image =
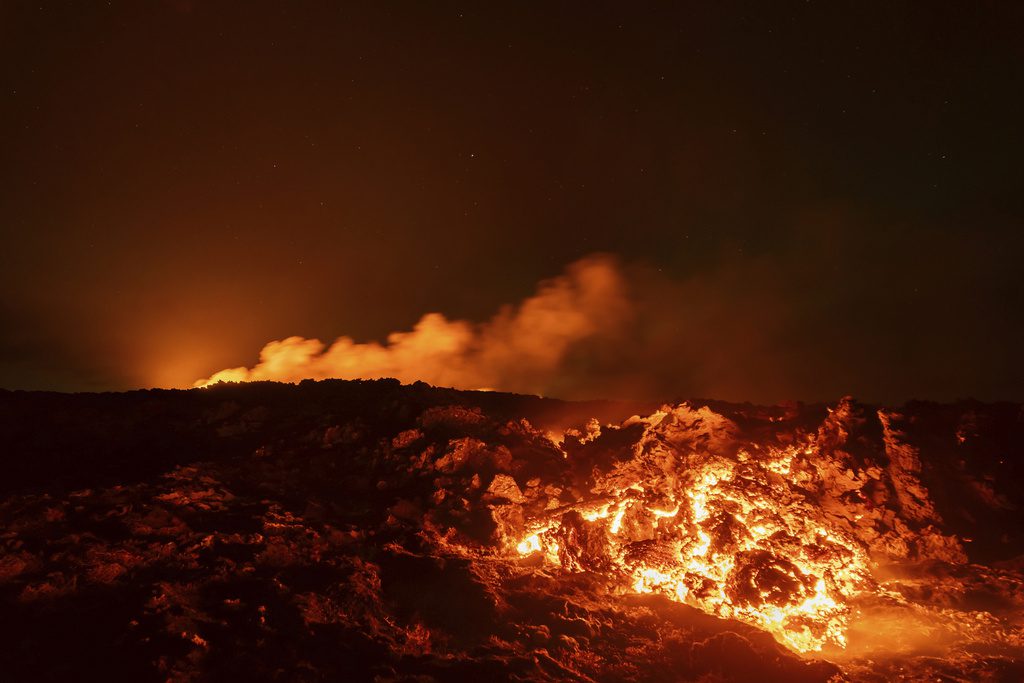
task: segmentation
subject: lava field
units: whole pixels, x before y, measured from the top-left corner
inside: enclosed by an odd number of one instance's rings
[[[898,407],[870,406],[846,397],[828,405],[757,406],[696,399],[671,403],[571,402],[491,392],[465,392],[394,381],[326,381],[290,385],[265,382],[107,394],[0,392],[0,675],[3,681],[845,681],[1018,681],[1024,679],[1024,409],[1016,403],[911,403]]]

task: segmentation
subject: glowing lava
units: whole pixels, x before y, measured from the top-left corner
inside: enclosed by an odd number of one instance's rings
[[[873,586],[866,549],[860,541],[822,513],[820,506],[811,502],[824,485],[812,462],[815,452],[809,443],[751,453],[743,447],[732,448],[728,424],[717,422],[715,413],[682,408],[644,418],[645,430],[631,458],[617,463],[606,473],[595,473],[592,500],[556,509],[527,523],[528,533],[515,547],[522,556],[541,552],[548,561],[568,571],[598,571],[607,573],[616,588],[639,593],[661,593],[719,616],[741,620],[771,632],[782,643],[799,652],[819,651],[828,646],[845,647],[851,597]],[[693,440],[695,421],[703,423],[698,431],[705,438]]]

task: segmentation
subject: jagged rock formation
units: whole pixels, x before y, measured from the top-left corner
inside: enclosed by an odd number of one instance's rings
[[[4,474],[0,504],[0,667],[6,680],[521,680],[549,681],[807,680],[1018,680],[1022,675],[1024,415],[1016,404],[910,404],[897,409],[867,407],[847,398],[832,406],[759,407],[698,400],[664,407],[603,403],[581,404],[381,382],[226,385],[195,391],[73,396],[0,392],[0,446]]]

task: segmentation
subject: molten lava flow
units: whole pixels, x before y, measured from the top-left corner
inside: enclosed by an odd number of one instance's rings
[[[729,423],[715,423],[718,416],[707,410],[679,409],[673,412],[660,412],[642,421],[647,426],[631,457],[594,476],[593,499],[549,511],[528,522],[528,533],[515,547],[520,555],[542,553],[546,561],[570,571],[588,570],[608,573],[617,589],[639,593],[659,593],[722,617],[742,620],[771,632],[780,642],[799,652],[818,651],[827,646],[845,647],[851,597],[872,585],[866,549],[859,540],[828,518],[811,499],[823,485],[811,460],[815,454],[811,443],[763,450],[754,445],[733,448]],[[693,440],[694,424],[699,423],[701,439]]]

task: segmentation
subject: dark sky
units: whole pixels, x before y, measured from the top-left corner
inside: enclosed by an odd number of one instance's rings
[[[655,314],[658,341],[626,362],[661,393],[758,399],[829,399],[849,392],[869,400],[966,397],[1024,399],[1024,235],[1024,5],[1012,2],[492,3],[195,2],[0,2],[0,160],[0,387],[82,390],[184,385],[226,366],[251,365],[264,342],[293,335],[378,341],[430,311],[481,322],[587,253],[618,255]]]

